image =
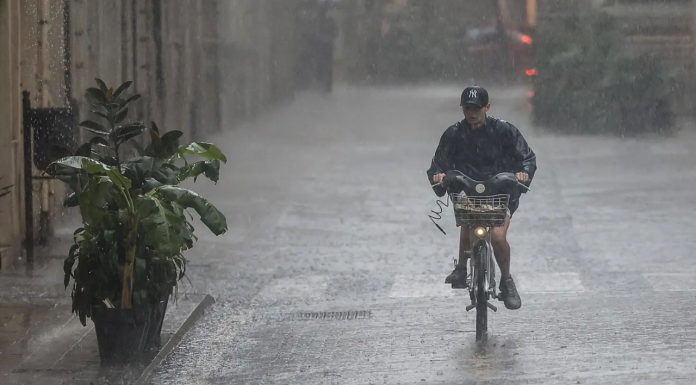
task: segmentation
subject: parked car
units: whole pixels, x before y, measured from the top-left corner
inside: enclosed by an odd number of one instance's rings
[[[490,26],[488,27],[468,29],[466,37],[467,45],[467,51],[473,64],[472,68],[480,68],[487,74],[494,74],[491,72],[499,72],[503,71],[507,68],[514,73],[509,74],[512,78],[523,79],[528,78],[536,74],[532,66],[533,30],[528,28],[519,28],[514,30],[510,30],[505,34],[511,55],[507,60],[512,60],[507,67],[506,63],[501,61],[505,56],[503,52],[503,46],[500,42],[500,35],[498,26]]]

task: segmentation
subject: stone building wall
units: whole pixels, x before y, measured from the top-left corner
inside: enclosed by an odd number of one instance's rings
[[[186,139],[202,139],[217,131],[233,129],[237,122],[252,117],[268,105],[292,96],[295,89],[295,1],[278,0],[0,0],[0,163],[0,188],[12,184],[12,195],[0,198],[0,249],[10,247],[17,250],[23,233],[22,146],[21,91],[30,91],[32,107],[59,107],[67,105],[69,96],[76,100],[82,120],[88,112],[82,96],[85,89],[94,85],[94,78],[99,77],[115,87],[128,80],[135,81],[132,90],[144,95],[132,117],[148,122],[154,119],[162,130],[183,130]],[[60,184],[36,182],[34,199],[37,214],[40,209],[52,212],[63,195]]]

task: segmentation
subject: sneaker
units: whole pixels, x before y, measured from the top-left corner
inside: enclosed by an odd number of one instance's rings
[[[446,277],[445,284],[451,284],[453,288],[467,288],[467,281],[466,283],[467,276],[467,271],[466,264],[457,264],[457,265],[451,274]]]
[[[503,279],[499,287],[500,291],[500,297],[504,304],[507,309],[511,310],[515,310],[521,308],[521,299],[518,293],[514,282],[511,276],[509,278]]]

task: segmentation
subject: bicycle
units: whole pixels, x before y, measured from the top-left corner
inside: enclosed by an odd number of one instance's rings
[[[488,301],[492,298],[501,300],[498,296],[495,280],[495,262],[490,233],[491,228],[504,226],[506,218],[509,214],[509,203],[511,194],[520,186],[530,191],[526,185],[519,182],[514,173],[501,173],[486,181],[477,181],[456,170],[447,172],[445,178],[440,184],[445,187],[454,207],[456,227],[464,227],[471,231],[470,238],[472,242],[469,261],[470,265],[469,272],[466,280],[471,302],[466,308],[467,313],[476,308],[476,340],[480,341],[487,337],[488,308],[497,313],[497,307]]]

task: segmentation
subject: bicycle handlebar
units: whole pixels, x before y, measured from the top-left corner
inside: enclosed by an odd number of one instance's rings
[[[480,183],[486,183],[483,181],[476,181],[469,177],[463,173],[457,170],[452,170],[445,173],[446,175],[444,179],[441,182],[430,185],[433,186],[439,186],[447,188],[457,176],[463,176],[473,181]],[[506,174],[512,174],[517,182],[518,185],[524,187],[527,192],[531,192],[531,189],[524,183],[519,181],[519,180],[514,173],[502,173],[497,175]]]

